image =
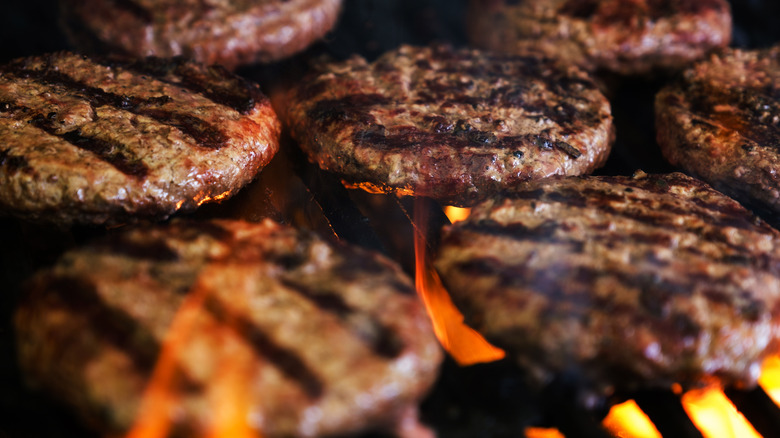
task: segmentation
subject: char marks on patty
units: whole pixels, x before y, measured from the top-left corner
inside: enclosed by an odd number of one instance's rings
[[[293,135],[311,160],[338,174],[348,182],[385,191],[426,196],[448,203],[468,205],[522,181],[550,176],[588,173],[603,163],[609,151],[613,133],[609,103],[586,73],[574,67],[562,66],[549,59],[531,56],[498,55],[467,49],[454,49],[446,46],[422,47],[404,46],[384,55],[372,63],[357,57],[345,62],[326,65],[296,89],[292,90],[281,108]]]
[[[666,388],[677,382],[688,388],[718,380],[724,385],[755,385],[762,359],[775,350],[780,319],[780,233],[736,203],[702,182],[682,174],[648,175],[641,173],[632,178],[619,176],[555,178],[527,183],[475,207],[469,219],[446,228],[435,264],[448,290],[473,327],[525,367],[540,385],[575,366],[585,386],[605,395],[617,389]]]
[[[0,164],[0,211],[33,220],[60,223],[114,224],[140,219],[162,219],[179,210],[192,210],[202,203],[234,192],[250,181],[278,150],[279,123],[267,97],[260,92],[259,87],[218,67],[207,67],[181,60],[148,59],[130,62],[99,60],[64,52],[35,57],[18,59],[0,68],[0,129],[5,141]]]
[[[209,429],[214,394],[226,390],[223,373],[239,373],[248,403],[246,413],[265,419],[252,425],[264,436],[334,436],[399,426],[434,381],[442,353],[410,278],[386,258],[360,249],[326,242],[312,234],[267,221],[257,224],[223,220],[204,222],[180,221],[153,227],[129,227],[65,254],[54,266],[37,274],[28,284],[15,319],[19,335],[19,356],[27,379],[69,405],[101,433],[125,433],[133,423],[148,382],[164,349],[173,360],[173,379],[168,389],[176,415],[170,418],[172,428],[187,427],[196,435]],[[171,332],[187,311],[192,319],[187,333]],[[181,342],[174,347],[168,345],[173,337]],[[323,414],[311,418],[312,410]]]

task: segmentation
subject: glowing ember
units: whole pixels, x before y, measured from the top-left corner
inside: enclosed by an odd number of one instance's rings
[[[627,438],[661,438],[661,435],[647,416],[638,406],[635,401],[631,400],[612,407],[609,413],[602,423],[606,429],[616,436]]]
[[[526,428],[524,432],[526,438],[566,438],[557,429],[537,428]]]
[[[682,400],[684,408],[694,423],[706,438],[757,438],[761,437],[730,401],[721,390],[713,389],[690,391],[683,395]]]
[[[463,208],[452,206],[448,206],[444,208],[445,215],[450,219],[451,223],[455,223],[467,219],[470,214],[471,210],[470,208]]]
[[[435,333],[441,344],[460,365],[468,365],[499,360],[505,357],[505,352],[489,343],[478,333],[471,328],[464,324],[462,315],[452,302],[437,273],[431,266],[426,257],[425,240],[419,229],[425,229],[428,220],[423,208],[415,208],[415,223],[418,228],[414,238],[415,250],[416,288],[421,297],[433,324]]]

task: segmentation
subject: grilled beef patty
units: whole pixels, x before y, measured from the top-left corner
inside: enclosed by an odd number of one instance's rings
[[[680,69],[714,49],[727,46],[731,36],[731,15],[727,0],[640,0],[636,1],[614,0],[547,0],[525,1],[495,0],[471,0],[467,17],[469,36],[473,43],[479,47],[509,53],[521,53],[528,50],[539,50],[550,56],[556,56],[590,70],[604,69],[624,74],[642,74],[657,69]]]
[[[193,0],[171,2],[140,0],[61,0],[61,8],[68,33],[76,46],[100,47],[111,51],[140,57],[149,56],[169,57],[181,55],[208,64],[220,64],[231,69],[244,64],[274,61],[297,53],[325,35],[336,23],[343,0],[232,0],[216,2]]]
[[[676,381],[688,388],[718,378],[722,384],[754,385],[759,374],[761,360],[775,348],[780,324],[780,233],[708,185],[683,174],[649,175],[640,173],[633,177],[574,177],[522,184],[510,193],[476,206],[469,219],[446,228],[436,265],[455,302],[465,314],[468,322],[543,383],[558,373],[579,372],[586,387],[604,394],[616,388],[630,390],[649,387],[669,388]]]
[[[404,46],[370,63],[359,57],[322,67],[322,71],[291,92],[283,104],[287,122],[293,136],[312,160],[325,169],[339,174],[348,182],[368,189],[426,196],[448,203],[466,205],[519,182],[554,175],[588,173],[605,162],[612,141],[612,122],[609,103],[587,75],[575,67],[563,67],[548,59],[484,53],[476,50]]]
[[[57,53],[14,61],[0,68],[0,212],[38,221],[69,223],[119,223],[140,218],[162,219],[179,210],[188,211],[207,201],[227,197],[251,180],[277,151],[280,125],[267,99],[258,87],[217,67],[206,67],[177,60],[148,59],[144,61],[121,63],[104,62],[69,53]]]
[[[15,317],[21,365],[29,381],[70,405],[99,431],[114,434],[126,432],[139,412],[139,403],[162,351],[173,357],[172,378],[166,387],[174,402],[165,408],[174,430],[197,437],[214,425],[218,394],[227,394],[220,403],[236,403],[241,418],[252,419],[251,427],[266,437],[345,435],[368,429],[401,427],[400,436],[423,436],[414,417],[407,417],[435,379],[442,354],[423,308],[408,277],[385,258],[350,246],[329,244],[313,235],[267,221],[257,224],[236,221],[178,222],[152,228],[126,230],[64,255],[57,264],[32,278]],[[172,338],[179,338],[176,348],[169,345]],[[189,318],[187,329],[180,321]]]
[[[753,51],[729,50],[698,64],[686,71],[680,80],[661,90],[656,97],[656,121],[658,142],[666,159],[676,166],[703,179],[722,191],[753,207],[775,224],[780,223],[777,218],[780,213],[780,91],[780,45],[772,48]]]

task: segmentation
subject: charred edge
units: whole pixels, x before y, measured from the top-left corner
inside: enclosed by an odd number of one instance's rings
[[[214,297],[208,297],[204,305],[206,310],[216,319],[222,323],[235,328],[250,343],[261,360],[268,359],[282,373],[299,383],[306,394],[312,399],[319,399],[324,394],[324,384],[320,379],[295,353],[277,344],[251,321],[240,314],[231,310]]]
[[[151,332],[147,330],[134,318],[122,310],[114,307],[105,302],[97,290],[97,286],[88,279],[72,276],[58,276],[50,279],[44,284],[48,291],[60,297],[60,302],[76,315],[85,315],[89,319],[93,334],[99,336],[118,349],[125,352],[139,371],[145,373],[151,373],[160,351],[160,345]]]
[[[31,168],[28,162],[25,157],[12,155],[10,153],[11,148],[0,148],[0,168],[4,168],[11,173],[30,170]]]
[[[124,149],[124,145],[120,143],[83,135],[80,129],[60,134],[56,132],[56,130],[52,125],[51,121],[41,115],[36,115],[28,121],[31,125],[53,136],[60,138],[78,148],[90,152],[103,161],[109,164],[124,174],[139,180],[145,178],[149,172],[149,168],[143,162],[128,151]]]
[[[112,0],[116,7],[119,9],[125,10],[135,16],[146,24],[151,24],[153,20],[152,12],[145,8],[134,0]]]
[[[391,104],[391,100],[379,94],[356,94],[337,99],[329,99],[318,101],[307,112],[307,116],[321,125],[325,126],[337,123],[349,123],[361,125],[376,125],[376,118],[370,114],[370,110],[374,107]]]
[[[32,70],[16,67],[5,68],[4,72],[18,77],[31,79],[45,85],[61,87],[74,94],[84,98],[95,106],[109,106],[136,114],[147,116],[164,125],[171,126],[190,136],[202,147],[212,149],[217,149],[226,145],[228,139],[227,135],[207,122],[190,115],[156,108],[173,100],[168,96],[163,96],[148,98],[141,98],[111,93],[75,80],[69,76],[61,72],[49,70]]]
[[[387,358],[394,358],[400,355],[403,349],[402,343],[393,331],[380,322],[375,320],[369,315],[362,313],[348,305],[341,296],[333,293],[317,291],[309,287],[290,280],[281,280],[284,286],[310,301],[321,310],[335,314],[357,337],[371,348],[377,355]],[[360,317],[365,315],[365,319]]]

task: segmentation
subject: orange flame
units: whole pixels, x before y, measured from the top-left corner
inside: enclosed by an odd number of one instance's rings
[[[159,357],[143,395],[135,422],[124,438],[166,438],[169,434],[177,405],[177,398],[173,388],[177,369],[177,359],[186,346],[199,323],[204,303],[211,289],[197,282],[192,291],[187,296],[175,315],[167,333]],[[251,429],[247,423],[250,402],[245,380],[247,363],[225,355],[219,358],[219,370],[210,387],[212,391],[207,395],[214,417],[210,429],[205,436],[209,438],[229,437],[234,438],[262,438],[258,432]],[[216,336],[232,339],[239,338],[229,326],[213,326],[208,329],[217,332]],[[207,269],[202,275],[208,275]]]
[[[692,390],[683,395],[682,400],[684,408],[694,423],[706,438],[762,438],[720,389],[716,389]]]
[[[721,390],[717,389],[692,390],[682,395],[682,402],[685,410],[705,438],[755,438],[761,436],[750,424]],[[655,435],[649,434],[649,429],[643,420],[637,421],[640,415],[646,418],[639,408],[632,400],[623,404],[614,406],[604,421],[604,426],[614,434],[622,438],[643,438],[658,437],[657,430]],[[759,383],[776,404],[780,402],[780,356],[771,356],[764,361]]]
[[[419,208],[415,208],[415,221],[417,228],[414,241],[415,250],[416,286],[418,292],[432,321],[435,333],[441,344],[460,365],[468,365],[499,360],[505,357],[505,352],[489,343],[476,331],[464,324],[462,315],[452,302],[437,273],[432,267],[426,255],[425,239],[420,230],[425,229],[427,224],[427,217],[423,208]]]
[[[613,406],[607,416],[602,423],[604,427],[616,436],[627,438],[661,438],[661,435],[648,417],[638,406],[634,400],[629,401]]]
[[[470,214],[471,210],[470,208],[464,208],[453,206],[446,206],[444,210],[445,215],[448,217],[452,224],[467,219]]]

